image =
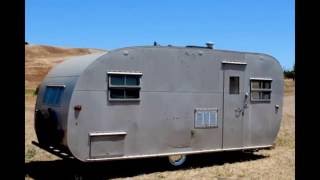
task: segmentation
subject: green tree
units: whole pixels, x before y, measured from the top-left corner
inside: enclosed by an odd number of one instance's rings
[[[284,68],[284,77],[286,78],[290,78],[294,80],[295,78],[295,63],[293,66],[293,69],[289,70]]]

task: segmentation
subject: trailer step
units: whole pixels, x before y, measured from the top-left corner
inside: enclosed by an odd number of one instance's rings
[[[56,147],[49,145],[51,146],[45,146],[38,143],[39,142],[32,141],[32,144],[52,154],[63,159],[75,159],[75,158],[70,152],[67,148],[60,146],[62,147]]]

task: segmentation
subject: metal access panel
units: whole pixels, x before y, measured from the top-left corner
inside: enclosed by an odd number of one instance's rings
[[[245,73],[246,64],[225,63],[223,66],[224,75],[223,92],[223,138],[222,136],[223,142],[223,149],[230,148],[238,148],[243,146],[243,126],[244,118],[247,114],[245,106]]]
[[[93,158],[114,157],[123,156],[124,154],[124,141],[126,133],[124,132],[118,132],[114,133],[91,133],[89,134],[90,148],[90,157]]]

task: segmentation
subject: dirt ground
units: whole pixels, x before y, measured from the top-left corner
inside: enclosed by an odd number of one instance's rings
[[[279,133],[276,140],[276,145],[274,149],[267,150],[263,150],[253,153],[231,152],[223,152],[188,156],[187,161],[185,166],[179,169],[174,169],[169,167],[166,158],[154,158],[131,160],[118,161],[90,164],[80,164],[75,162],[65,161],[38,148],[31,144],[31,141],[36,139],[33,120],[34,116],[34,107],[36,98],[33,93],[37,83],[33,81],[30,75],[35,71],[28,72],[32,66],[25,65],[29,80],[26,79],[25,103],[25,164],[26,168],[25,179],[108,179],[205,179],[219,179],[223,178],[234,179],[294,179],[295,171],[295,96],[294,81],[290,80],[285,80],[285,93],[283,111],[283,116]],[[56,60],[53,64],[58,62],[63,56],[54,57],[50,56]],[[36,81],[41,81],[45,73],[41,71],[41,74]],[[44,63],[39,62],[38,66],[50,69],[44,65]],[[29,64],[35,65],[38,62],[29,62]],[[83,54],[91,53],[86,50]]]

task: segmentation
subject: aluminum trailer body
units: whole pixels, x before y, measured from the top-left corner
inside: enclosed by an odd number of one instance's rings
[[[40,147],[65,147],[72,156],[84,162],[160,156],[168,156],[178,154],[189,154],[233,150],[258,149],[272,146],[279,131],[282,114],[283,92],[283,71],[278,61],[270,55],[255,53],[220,50],[209,48],[191,47],[142,46],[118,49],[105,53],[87,55],[70,59],[59,64],[50,71],[40,85],[36,102],[35,123],[35,128]]]

